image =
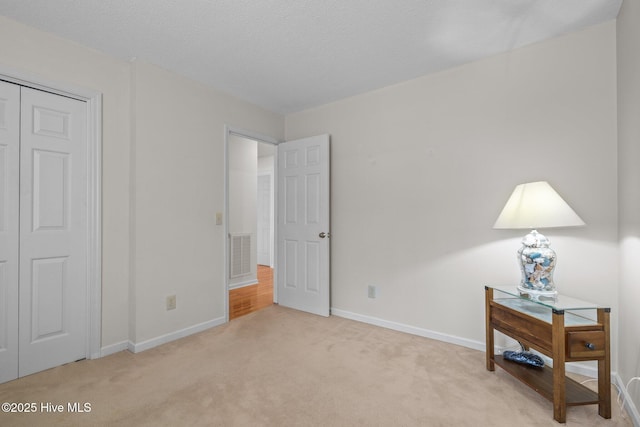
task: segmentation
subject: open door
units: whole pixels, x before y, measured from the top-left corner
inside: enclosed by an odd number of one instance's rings
[[[277,281],[278,303],[285,306],[323,316],[330,316],[330,261],[329,220],[330,180],[329,135],[322,135],[278,144],[277,178],[278,182],[278,204],[277,261],[278,268]]]

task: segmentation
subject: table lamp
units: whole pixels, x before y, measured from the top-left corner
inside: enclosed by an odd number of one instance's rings
[[[557,293],[553,279],[553,273],[556,263],[556,254],[549,246],[549,240],[535,229],[540,228],[548,228],[578,226],[586,224],[551,186],[545,180],[517,185],[494,225],[493,229],[532,229],[522,240],[522,247],[518,250],[517,255],[522,274],[521,284],[517,287],[521,293],[528,294],[532,297],[556,297]]]

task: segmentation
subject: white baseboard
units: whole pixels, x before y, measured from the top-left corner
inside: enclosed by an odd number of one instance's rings
[[[481,342],[438,332],[426,329],[373,317],[359,314],[335,308],[331,308],[331,314],[337,316],[381,327],[449,343],[477,350],[484,352],[486,348],[485,342]],[[593,378],[597,377],[597,368],[576,363],[566,364],[566,371]],[[496,347],[495,351],[499,353],[503,352],[505,348]],[[548,364],[551,359],[545,358]]]
[[[467,339],[413,326],[359,314],[335,308],[331,308],[331,314],[337,316],[385,328],[433,339],[481,351],[485,351],[485,343]]]
[[[195,325],[170,333],[137,343],[134,343],[128,340],[127,349],[133,353],[138,353],[175,340],[186,337],[193,334],[224,324],[226,321],[224,317],[222,317]]]
[[[101,348],[100,354],[99,357],[104,357],[122,351],[127,350],[129,342],[127,341],[123,341],[118,343],[117,343],[106,346]]]
[[[341,309],[331,308],[331,314],[337,316],[381,327],[441,341],[477,350],[484,352],[486,348],[486,343],[454,336],[408,325],[346,311]],[[635,427],[640,427],[640,415],[634,403],[628,393],[623,382],[616,372],[612,372],[612,383],[617,386],[624,399],[624,408],[631,419]],[[580,363],[570,363],[565,366],[565,371],[593,378],[597,378],[597,367],[588,366]],[[497,353],[505,350],[504,348],[496,348]],[[615,397],[612,396],[612,404],[616,404]],[[545,357],[547,364],[551,360]]]
[[[225,323],[224,318],[218,318],[171,333],[138,343],[134,343],[131,341],[123,341],[102,347],[99,356],[91,358],[105,357],[121,351],[128,350],[134,353],[142,351],[194,334]]]
[[[624,409],[626,410],[626,414],[629,416],[633,423],[634,427],[640,427],[640,413],[634,403],[626,388],[626,385],[617,373],[612,375],[613,382],[617,385],[618,389],[622,395],[622,398],[624,402]]]
[[[241,282],[230,284],[229,285],[229,290],[236,289],[256,284],[258,283],[257,277],[252,277],[250,278],[245,280]]]
[[[597,378],[597,374],[598,372],[597,367],[588,366],[584,365],[579,362],[573,362],[575,363],[566,364],[565,367],[566,372],[569,372],[589,377],[593,378]],[[612,375],[616,374],[612,371]]]
[[[331,307],[331,314],[336,316],[414,335],[449,343],[484,352],[486,343],[437,332],[426,329],[351,312]],[[137,353],[226,323],[225,318],[222,317],[138,343],[134,343],[130,341],[125,341],[102,347],[100,357],[102,357],[125,350]],[[640,427],[640,414],[628,393],[623,382],[617,373],[612,372],[612,381],[617,387],[624,399],[624,408],[632,420],[635,427]],[[590,366],[573,363],[566,365],[566,371],[594,378],[597,377],[597,369]],[[498,348],[495,350],[500,352],[505,349]]]

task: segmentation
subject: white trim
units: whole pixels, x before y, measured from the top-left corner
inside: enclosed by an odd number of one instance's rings
[[[485,352],[486,348],[485,342],[476,341],[409,325],[355,313],[335,308],[331,308],[331,314],[337,316],[389,329],[440,341],[469,348],[480,351]],[[594,378],[597,378],[597,368],[578,363],[565,364],[565,371]],[[496,346],[495,352],[501,353],[509,347],[500,347]],[[551,365],[551,359],[544,356],[546,363]]]
[[[579,362],[574,362],[570,363],[568,361],[565,365],[565,371],[580,375],[586,376],[592,378],[597,378],[598,372],[597,367],[588,366]],[[552,359],[545,357],[547,359],[549,365],[552,365]],[[612,370],[611,376],[615,374]]]
[[[229,135],[234,135],[260,142],[268,143],[276,146],[280,142],[274,138],[263,135],[237,127],[225,124],[224,129],[224,205],[223,209],[224,237],[223,241],[224,247],[223,251],[224,255],[223,283],[225,284],[224,289],[225,294],[222,299],[225,301],[224,312],[225,323],[229,321],[229,290],[232,289],[229,282],[229,263],[230,259],[229,250],[229,229],[228,225],[229,211]],[[274,284],[276,283],[277,268],[274,264]],[[274,288],[274,302],[277,302],[277,290],[275,285]],[[277,222],[275,225],[275,234],[277,237]],[[277,199],[276,189],[274,189],[275,198]],[[277,163],[277,154],[275,157]],[[233,288],[239,287],[234,285]]]
[[[0,79],[20,85],[80,100],[87,103],[87,191],[88,195],[87,218],[88,231],[87,236],[87,332],[86,357],[90,359],[97,358],[101,355],[102,309],[102,284],[101,280],[102,270],[101,232],[102,228],[101,208],[102,188],[101,180],[102,172],[101,162],[102,144],[102,94],[97,91],[74,85],[64,84],[44,78],[40,76],[0,64]]]
[[[445,342],[485,352],[485,343],[442,333],[405,324],[389,321],[382,319],[355,313],[335,308],[331,308],[331,314],[337,316],[365,323],[410,334]]]
[[[89,359],[100,358],[101,350],[102,315],[102,262],[102,215],[102,155],[102,95],[98,93],[93,97],[87,100],[88,108],[88,142],[89,171],[87,176],[89,197],[88,204],[88,225],[89,229],[88,246],[88,256],[89,316],[89,324],[88,347]]]
[[[567,362],[565,365],[566,372],[568,372],[593,378],[597,378],[598,372],[596,361],[585,361],[583,362]],[[502,353],[507,350],[514,350],[515,348],[519,349],[520,345],[517,340],[505,335],[503,335],[508,341],[507,345],[501,346],[496,345],[494,351],[498,354]],[[534,350],[535,353],[542,357],[546,365],[553,366],[553,359],[541,353]]]
[[[188,327],[177,331],[166,334],[138,343],[134,343],[130,341],[127,344],[127,349],[135,354],[158,346],[164,344],[186,337],[226,323],[228,321],[223,317],[215,319]]]
[[[100,357],[110,356],[109,355],[128,350],[129,346],[129,341],[123,341],[118,343],[117,343],[106,346],[101,348]]]
[[[86,101],[100,94],[99,92],[79,86],[59,82],[44,78],[38,75],[4,65],[0,63],[0,79],[19,85],[60,95],[73,98],[79,100]]]
[[[278,178],[279,158],[278,145],[275,145],[276,150],[274,154],[273,189],[273,205],[274,207],[273,212],[274,232],[273,237],[274,241],[273,248],[273,262],[271,267],[273,270],[272,278],[274,303],[278,303],[279,299],[278,292],[279,274],[279,268],[277,268],[277,244],[279,233],[279,226],[278,222],[279,208],[278,206],[279,194],[277,182]]]
[[[241,288],[257,284],[258,282],[257,277],[253,277],[251,278],[238,283],[230,284],[228,288],[229,290]]]
[[[245,138],[261,142],[277,145],[281,142],[277,140],[277,139],[267,136],[251,131],[237,127],[228,125],[225,126],[226,135],[233,134]]]
[[[223,263],[224,264],[223,273],[224,294],[222,298],[224,302],[224,314],[225,322],[229,322],[229,265],[230,261],[229,246],[229,228],[228,224],[229,208],[229,150],[228,146],[231,129],[225,123],[224,130],[224,179],[223,214],[223,226],[224,230],[223,239],[223,254],[224,258]]]
[[[633,400],[628,392],[625,384],[619,375],[616,373],[612,375],[614,384],[616,384],[618,389],[622,395],[622,399],[624,399],[624,405],[623,409],[626,410],[626,414],[629,415],[633,423],[634,427],[640,427],[640,413]]]

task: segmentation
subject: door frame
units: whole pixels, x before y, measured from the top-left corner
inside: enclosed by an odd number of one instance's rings
[[[102,243],[101,239],[102,221],[102,190],[102,160],[101,156],[102,148],[102,93],[94,90],[59,82],[44,78],[38,75],[16,70],[0,64],[0,79],[12,83],[86,102],[87,108],[87,239],[87,256],[86,260],[87,270],[87,322],[86,359],[93,359],[101,357],[102,307],[102,283],[101,279],[102,271]]]
[[[224,129],[224,201],[223,214],[224,234],[223,238],[224,246],[224,275],[223,279],[224,287],[224,300],[225,322],[229,322],[229,263],[230,259],[229,230],[229,144],[229,136],[233,135],[263,143],[273,144],[276,148],[276,154],[274,157],[274,180],[277,169],[277,145],[281,142],[274,138],[233,126],[225,124]],[[277,265],[277,261],[274,256],[274,275],[273,279],[274,285],[274,302],[277,302],[277,290],[275,285],[278,272]],[[278,232],[278,227],[276,219],[277,217],[277,204],[274,208],[274,238],[277,238]],[[277,188],[274,188],[274,198],[277,202]]]

